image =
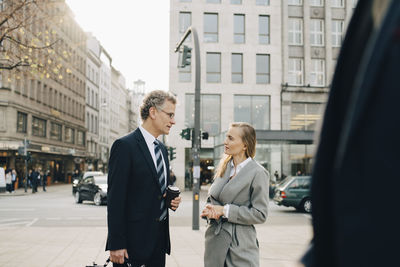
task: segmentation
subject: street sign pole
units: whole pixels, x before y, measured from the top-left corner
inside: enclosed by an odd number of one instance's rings
[[[191,32],[193,35],[194,44],[195,60],[195,103],[194,126],[192,147],[193,165],[193,203],[192,226],[192,230],[199,230],[199,219],[200,215],[199,210],[200,176],[200,114],[200,74],[201,72],[199,44],[197,32],[195,28],[191,26],[186,31],[178,44],[176,45],[175,52],[178,52],[180,47]]]

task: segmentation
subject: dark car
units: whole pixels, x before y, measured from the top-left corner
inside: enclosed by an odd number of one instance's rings
[[[107,175],[95,176],[91,175],[82,179],[82,181],[76,186],[75,201],[77,203],[81,203],[85,200],[94,201],[95,205],[99,206],[106,203],[107,199]]]
[[[104,173],[100,171],[88,171],[83,174],[83,175],[81,174],[73,179],[72,186],[72,191],[73,195],[75,195],[78,185],[83,179],[89,176],[95,176],[104,175]]]
[[[310,192],[311,180],[311,176],[289,176],[279,184],[276,186],[275,193],[273,200],[278,205],[282,205],[288,207],[293,207],[298,210],[310,213],[312,208],[311,203]]]

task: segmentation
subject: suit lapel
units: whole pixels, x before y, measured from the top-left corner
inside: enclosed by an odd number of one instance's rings
[[[368,107],[368,101],[374,101],[370,98],[374,90],[378,90],[376,81],[377,77],[380,73],[379,68],[384,64],[383,59],[387,48],[391,43],[396,26],[397,26],[396,21],[399,17],[394,14],[398,14],[398,10],[400,6],[393,1],[392,5],[389,4],[388,13],[383,20],[379,31],[372,33],[369,42],[370,43],[364,52],[363,61],[355,82],[354,91],[350,99],[349,109],[347,117],[345,120],[344,126],[338,146],[338,151],[335,162],[336,169],[339,169],[343,163],[344,155],[345,154],[352,137],[353,137],[361,119]]]
[[[250,171],[255,168],[254,167],[254,161],[252,160],[246,164],[235,177],[230,180],[223,188],[219,196],[221,200],[225,203],[230,203],[234,202],[235,198],[236,197],[238,192],[241,191],[244,186],[248,184],[248,180],[254,178],[250,175],[248,175],[249,171]]]
[[[138,144],[147,163],[153,175],[152,175],[154,180],[157,182],[157,183],[159,187],[159,182],[158,182],[156,170],[153,159],[150,153],[149,149],[143,136],[139,128],[136,131],[136,136],[138,143]]]

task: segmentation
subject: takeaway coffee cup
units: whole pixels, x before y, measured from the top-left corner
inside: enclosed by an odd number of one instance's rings
[[[168,208],[171,208],[171,200],[172,200],[177,197],[178,197],[180,193],[180,189],[179,188],[175,186],[169,185],[166,190],[166,201]]]

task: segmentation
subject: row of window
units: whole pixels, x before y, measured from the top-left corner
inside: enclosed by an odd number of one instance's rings
[[[213,52],[206,52],[206,82],[211,83],[221,83],[221,53]],[[266,84],[270,83],[270,55],[266,54],[256,54],[256,84]],[[231,53],[231,83],[243,83],[243,53]],[[191,66],[187,66],[179,70],[179,82],[191,82]]]
[[[204,28],[203,37],[204,41],[209,43],[218,42],[218,32],[219,26],[218,17],[218,13],[204,13]],[[246,36],[245,35],[245,14],[233,14],[233,42],[239,44],[245,43]],[[258,34],[258,40],[259,44],[270,44],[270,19],[269,15],[258,15],[258,25],[259,29]],[[179,31],[180,37],[192,23],[192,16],[191,12],[179,12]]]
[[[99,132],[99,128],[98,117],[95,115],[93,114],[89,114],[87,111],[86,116],[86,127],[89,132],[94,134],[98,134]],[[117,121],[118,123],[118,120]]]
[[[221,53],[216,53],[206,52],[206,82],[211,83],[221,83]],[[304,66],[302,58],[289,58],[288,65],[287,83],[291,85],[304,85]],[[270,55],[266,54],[256,54],[256,84],[266,84],[270,83]],[[325,60],[321,59],[311,59],[311,63],[309,75],[309,84],[313,86],[325,86]],[[239,53],[231,53],[231,83],[244,83],[243,72],[243,54]],[[179,82],[191,82],[191,70],[190,66],[187,66],[179,71]]]
[[[86,97],[86,103],[94,108],[99,109],[99,100],[98,93],[94,92],[96,91],[92,89],[88,86],[86,92],[87,92]]]
[[[328,0],[326,1],[330,1],[331,7],[338,8],[344,8],[345,6],[345,0]],[[310,2],[309,1],[310,6],[313,6],[320,7],[324,6],[324,0],[309,0]],[[303,4],[303,0],[288,0],[288,5],[301,5]],[[357,3],[358,0],[351,0],[352,2],[352,6],[355,7]]]
[[[234,121],[246,122],[252,124],[256,130],[270,130],[270,96],[264,95],[234,95]],[[295,102],[291,104],[291,108],[289,125],[283,125],[283,129],[300,130],[316,130],[317,121],[321,119],[322,103],[305,103]],[[221,125],[221,96],[213,94],[201,94],[201,102],[200,126],[203,131],[207,131],[211,135],[216,135],[220,133]],[[194,94],[185,94],[185,127],[194,128]]]
[[[265,6],[269,5],[269,0],[255,0],[255,4],[257,5],[261,5]],[[218,4],[221,3],[221,0],[206,0],[206,3]],[[233,4],[242,4],[243,0],[230,0],[230,3]],[[180,2],[192,2],[192,0],[180,0]]]
[[[64,126],[64,137],[62,134],[62,130],[63,126],[58,123],[50,121],[50,125],[49,138],[56,141],[63,141],[66,143],[75,144],[85,146],[85,133],[82,131],[74,129],[70,127]],[[31,123],[32,131],[32,136],[47,138],[47,126],[48,125],[47,120],[38,117],[32,116],[32,125]],[[28,121],[28,114],[19,112],[17,114],[17,133],[27,133]],[[77,132],[77,136],[75,138],[75,132]]]
[[[299,86],[304,85],[304,66],[302,58],[289,58],[288,64],[288,68],[287,83],[290,85],[297,85]],[[309,84],[312,86],[321,86],[319,87],[325,86],[325,60],[321,59],[311,59],[311,63],[309,77]]]
[[[331,4],[331,7],[340,8],[344,8],[345,6],[345,0],[329,0]],[[316,6],[320,7],[324,6],[324,0],[310,0],[310,6]],[[303,0],[288,0],[288,5],[301,5],[303,4]],[[269,4],[269,0],[255,0],[255,4],[258,5],[268,6]],[[232,4],[242,4],[244,0],[230,0],[231,5]],[[221,0],[206,0],[206,3],[212,3],[217,4],[221,3]],[[358,0],[352,0],[352,4],[354,8]],[[192,0],[180,0],[180,2],[192,2]]]
[[[303,18],[289,18],[288,25],[288,41],[289,45],[303,45]],[[310,45],[315,46],[325,46],[325,41],[324,19],[310,19]],[[340,47],[342,42],[344,26],[344,20],[331,20],[331,35],[332,43],[331,43],[333,47]]]
[[[84,111],[85,107],[81,104],[72,98],[65,95],[61,92],[51,87],[48,87],[47,84],[41,82],[33,79],[29,79],[25,74],[23,79],[18,79],[17,77],[14,87],[14,92],[18,94],[22,94],[23,96],[31,98],[32,100],[36,100],[39,104],[41,103],[61,112],[81,120],[84,120]]]

